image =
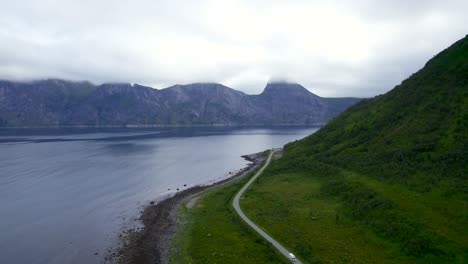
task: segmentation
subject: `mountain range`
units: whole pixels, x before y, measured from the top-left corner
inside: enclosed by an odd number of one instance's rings
[[[197,83],[185,85],[175,85],[164,89],[160,89],[129,83],[111,83],[96,85],[89,82],[75,82],[56,79],[48,79],[28,82],[0,81],[0,127],[74,126],[114,126],[137,125],[215,125],[282,124],[323,124],[358,101],[360,98],[323,98],[312,93],[299,84],[283,82],[268,83],[262,93],[257,95],[249,95],[217,83]]]

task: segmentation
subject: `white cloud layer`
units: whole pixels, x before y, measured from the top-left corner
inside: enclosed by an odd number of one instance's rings
[[[96,83],[107,82],[129,82],[150,85],[161,88],[177,83],[206,82],[218,82],[249,93],[260,93],[269,79],[284,79],[301,83],[311,91],[322,96],[371,96],[385,92],[417,70],[431,57],[468,33],[468,0],[428,1],[373,1],[369,0],[289,1],[270,0],[260,1],[236,0],[229,1],[151,0],[120,1],[114,0],[15,0],[0,0],[3,12],[0,18],[0,78],[22,80],[49,78],[61,78],[75,80],[89,80]]]

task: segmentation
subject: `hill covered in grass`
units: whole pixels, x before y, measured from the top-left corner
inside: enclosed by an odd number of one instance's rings
[[[307,263],[333,262],[358,263],[372,262],[411,263],[468,263],[468,167],[467,163],[468,123],[468,35],[433,58],[421,69],[386,94],[362,101],[347,110],[309,137],[286,145],[284,157],[272,164],[247,193],[241,205],[252,220],[256,222],[288,247]]]
[[[296,161],[313,158],[315,160],[372,175],[383,180],[400,183],[417,190],[426,191],[445,181],[448,193],[466,190],[467,167],[466,162],[467,153],[468,93],[468,37],[466,37],[436,56],[426,64],[424,68],[407,79],[387,94],[362,101],[330,122],[315,134],[299,142],[293,143],[287,146],[287,156]]]

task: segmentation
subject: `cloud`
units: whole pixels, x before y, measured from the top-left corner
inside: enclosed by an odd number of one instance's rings
[[[159,88],[178,83],[203,82],[218,82],[249,93],[259,93],[269,79],[285,79],[298,82],[321,96],[371,96],[385,92],[418,69],[431,57],[467,33],[468,17],[468,3],[464,1],[372,1],[368,0],[348,1],[249,1],[245,0],[227,1],[160,1],[141,0],[135,1],[85,0],[79,1],[63,0],[23,1],[2,2],[3,13],[0,19],[0,78],[23,80],[54,77],[76,80],[89,80],[96,83],[117,81],[153,85]]]

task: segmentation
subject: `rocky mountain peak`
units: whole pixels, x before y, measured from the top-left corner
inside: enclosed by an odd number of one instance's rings
[[[282,82],[269,82],[264,89],[264,90],[261,95],[277,95],[281,96],[282,95],[287,96],[285,95],[294,96],[316,96],[301,85],[297,83],[295,83],[280,81]]]

